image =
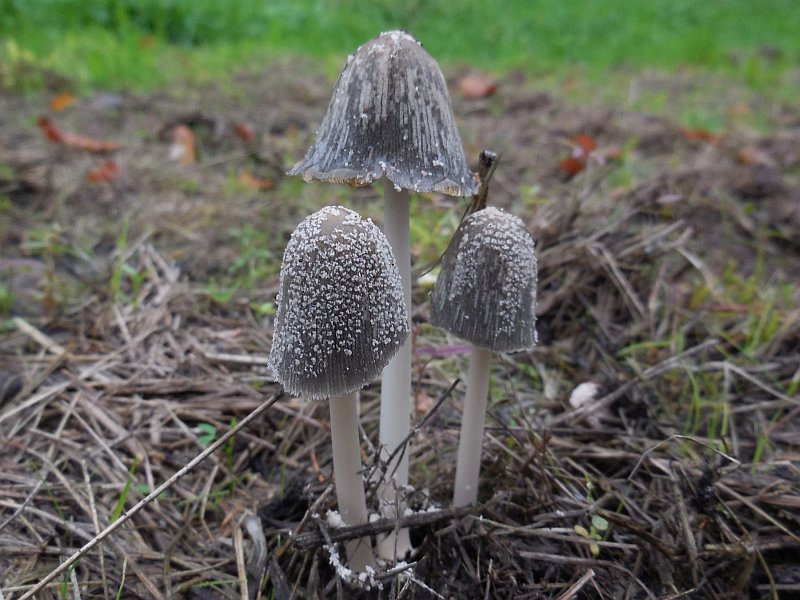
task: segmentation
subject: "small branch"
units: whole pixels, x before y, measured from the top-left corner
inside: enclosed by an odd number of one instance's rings
[[[595,577],[595,572],[590,568],[587,572],[576,581],[573,585],[557,598],[557,600],[570,600],[576,597],[579,591],[590,581]]]
[[[237,354],[210,352],[198,347],[204,359],[212,363],[248,366],[268,366],[268,358],[261,356],[256,356]]]
[[[232,437],[281,398],[285,395],[281,392],[271,398],[266,402],[255,409],[233,428],[228,431],[186,465],[168,479],[93,538],[23,595],[19,600],[25,600],[32,597],[49,583],[65,572],[76,562],[142,509],[171,487],[228,441]]]
[[[60,345],[51,338],[25,320],[19,317],[14,317],[13,322],[17,330],[31,338],[46,350],[51,353],[57,356],[62,356],[67,354],[67,350]]]
[[[384,518],[366,524],[343,527],[328,530],[331,542],[340,542],[367,536],[390,532],[396,529],[429,525],[443,521],[451,521],[473,513],[477,511],[477,507],[463,507],[461,508],[417,513],[402,517],[400,519]],[[311,550],[322,546],[327,543],[323,534],[319,532],[309,532],[292,538],[295,545],[302,550]]]

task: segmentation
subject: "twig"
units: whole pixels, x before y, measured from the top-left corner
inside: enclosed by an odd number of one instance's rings
[[[535,560],[545,563],[549,563],[565,565],[575,565],[600,566],[617,570],[623,572],[632,578],[640,587],[651,600],[656,600],[656,597],[650,589],[637,577],[627,568],[613,561],[558,555],[547,553],[528,551],[520,551],[518,555],[523,558]]]
[[[397,527],[404,528],[428,525],[442,521],[457,519],[475,512],[477,507],[472,506],[453,509],[432,511],[412,514],[398,519],[390,518],[379,519],[370,523],[330,529],[328,533],[332,542],[340,542],[391,531]],[[302,550],[311,550],[326,544],[325,537],[321,532],[309,532],[292,538],[295,545]]]
[[[241,527],[236,526],[233,531],[233,537],[236,563],[239,582],[240,592],[242,600],[250,600],[248,588],[248,581],[244,551],[244,542],[243,533]]]
[[[268,569],[269,573],[275,600],[289,600],[292,598],[292,594],[286,575],[281,568],[277,561],[276,557],[272,556],[270,560]]]
[[[800,537],[791,531],[776,519],[757,506],[747,498],[744,497],[723,483],[718,481],[714,486],[740,502],[746,506],[757,515],[772,523],[776,527],[796,541],[800,543]]]
[[[129,510],[125,512],[115,521],[98,534],[22,596],[18,600],[24,600],[31,598],[51,581],[65,572],[76,562],[156,498],[176,483],[188,473],[227,442],[230,438],[283,397],[284,393],[282,392],[271,398],[242,419],[240,423],[220,437],[205,450],[188,463]]]
[[[580,590],[591,580],[595,577],[595,572],[591,568],[562,594],[555,600],[569,600],[575,597]]]
[[[1,531],[20,514],[24,511],[27,506],[33,499],[41,488],[45,482],[44,476],[43,478],[39,480],[34,488],[25,499],[4,522],[0,523],[0,531]]]
[[[375,575],[376,579],[383,581],[393,578],[397,575],[406,571],[413,569],[418,563],[417,561],[409,563],[402,563],[386,571],[381,572]]]
[[[89,499],[92,520],[95,534],[100,533],[100,528],[99,521],[94,494],[86,461],[82,460],[80,462],[84,477],[84,481]],[[104,598],[108,600],[108,587],[107,576],[105,568],[104,548],[100,545],[99,558],[100,570],[104,593]]]
[[[731,462],[738,468],[741,464],[739,460],[725,453],[708,443],[691,436],[680,434],[673,434],[667,438],[658,442],[643,452],[627,479],[631,481],[633,477],[638,470],[645,459],[648,455],[660,447],[667,444],[672,441],[677,439],[690,441],[700,445],[712,451]]]
[[[256,366],[266,366],[268,363],[268,358],[261,356],[257,356],[223,353],[208,352],[201,349],[202,357],[210,362],[235,365]]]
[[[68,351],[51,338],[32,325],[27,321],[19,317],[13,317],[13,323],[18,330],[31,338],[49,352],[57,356],[66,355]]]

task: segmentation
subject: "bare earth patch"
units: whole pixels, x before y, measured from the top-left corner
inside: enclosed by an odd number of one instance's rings
[[[778,598],[800,593],[800,288],[800,115],[786,107],[751,102],[737,110],[763,113],[768,133],[758,133],[732,115],[723,131],[686,130],[668,110],[658,116],[597,103],[578,107],[540,89],[526,76],[501,78],[496,93],[482,99],[462,98],[454,76],[450,89],[468,157],[486,148],[502,154],[488,202],[519,214],[536,238],[540,273],[538,348],[495,361],[478,507],[449,511],[461,402],[466,364],[463,345],[427,324],[428,288],[415,289],[416,432],[410,442],[413,515],[406,520],[419,553],[382,581],[383,590],[353,590],[334,577],[328,540],[363,535],[363,531],[329,529],[324,515],[333,505],[327,406],[282,396],[258,418],[59,577],[40,597],[121,598],[399,598]],[[325,204],[343,203],[380,220],[379,190],[310,185],[282,175],[307,149],[327,104],[331,85],[309,62],[298,60],[234,79],[225,89],[185,89],[150,95],[96,94],[61,112],[51,112],[46,97],[0,96],[0,513],[0,599],[15,599],[256,408],[280,392],[265,368],[280,258],[290,232],[303,217]],[[417,201],[414,248],[418,276],[442,250],[466,206],[463,201],[428,194]],[[35,123],[41,114],[64,130],[123,145],[102,155],[48,141]],[[370,466],[377,437],[379,382],[362,392],[365,464]],[[677,93],[703,83],[643,78],[639,85]],[[184,160],[174,129],[183,124],[194,136],[195,161]],[[569,402],[572,390],[584,381],[596,383],[598,392],[580,407]],[[86,175],[112,159],[119,174],[93,183]],[[585,163],[575,174],[561,162],[571,156]]]

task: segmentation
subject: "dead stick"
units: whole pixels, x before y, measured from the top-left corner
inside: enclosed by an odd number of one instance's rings
[[[478,507],[471,506],[453,509],[416,513],[398,519],[392,518],[383,518],[369,523],[332,529],[328,529],[329,537],[332,542],[340,542],[363,537],[405,528],[432,524],[441,521],[457,519],[477,511]],[[321,532],[308,532],[292,538],[294,544],[302,550],[310,550],[328,543]]]
[[[16,328],[22,333],[31,338],[48,351],[57,356],[63,356],[67,354],[67,350],[60,345],[51,338],[25,320],[19,317],[14,317],[13,322]]]
[[[233,436],[277,401],[283,397],[283,392],[272,397],[266,402],[255,409],[233,428],[226,433],[149,494],[93,538],[65,561],[52,571],[21,597],[20,600],[25,600],[32,597],[54,579],[68,570],[71,566],[162,493],[171,487],[194,468],[223,445]]]
[[[595,572],[590,568],[585,574],[561,595],[556,600],[570,600],[577,596],[578,592],[591,580],[595,577]]]

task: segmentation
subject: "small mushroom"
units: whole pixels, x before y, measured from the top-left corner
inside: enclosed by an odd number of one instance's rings
[[[477,497],[482,441],[488,397],[489,372],[491,352],[513,352],[530,348],[536,343],[535,310],[537,283],[537,265],[532,237],[518,217],[490,207],[467,216],[455,234],[443,258],[441,268],[432,296],[431,322],[472,344],[467,385],[458,451],[454,496],[454,507],[460,507],[476,503]]]
[[[360,188],[384,177],[384,230],[398,263],[406,305],[411,309],[411,279],[409,234],[410,190],[417,192],[437,192],[457,196],[471,195],[478,189],[467,164],[453,114],[445,80],[436,62],[413,37],[402,31],[385,32],[361,46],[348,60],[338,79],[315,142],[302,160],[289,171],[289,175],[300,175],[307,181],[315,180],[342,183]],[[384,460],[406,439],[410,430],[411,398],[411,349],[409,341],[383,372],[380,425],[380,443]],[[381,486],[382,512],[388,516],[394,515],[395,489],[408,484],[408,452],[400,452],[386,471],[394,474],[394,484]],[[411,545],[404,532],[404,539],[397,543],[391,535],[381,552],[387,558],[404,555]]]
[[[408,338],[409,330],[398,270],[390,248],[382,232],[369,220],[362,219],[356,212],[342,207],[325,207],[303,220],[293,233],[285,251],[281,268],[274,336],[268,366],[287,392],[317,400],[330,399],[334,475],[339,509],[344,522],[349,525],[366,523],[368,518],[361,469],[358,426],[358,391],[376,376]],[[350,541],[346,546],[350,569],[361,571],[374,564],[369,539]]]

